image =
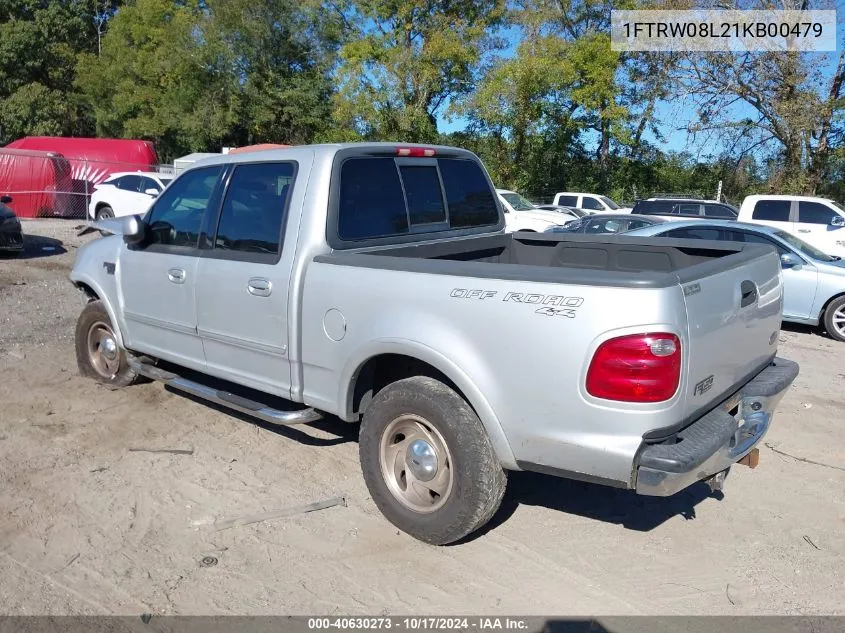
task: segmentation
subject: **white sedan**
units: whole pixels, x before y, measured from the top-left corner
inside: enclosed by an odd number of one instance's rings
[[[90,220],[97,220],[145,213],[155,198],[167,186],[171,180],[170,176],[154,172],[120,172],[111,174],[104,182],[95,185],[88,208],[88,215]]]

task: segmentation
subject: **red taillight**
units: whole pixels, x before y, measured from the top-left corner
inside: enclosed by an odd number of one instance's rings
[[[594,397],[611,400],[630,402],[661,402],[669,399],[675,394],[680,380],[681,360],[681,346],[678,336],[668,333],[648,333],[617,337],[604,342],[596,350],[587,373],[586,384],[587,392]]]
[[[433,157],[436,153],[434,149],[421,147],[396,147],[396,153],[398,156],[413,157]]]

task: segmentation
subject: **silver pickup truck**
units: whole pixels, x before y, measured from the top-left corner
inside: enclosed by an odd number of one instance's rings
[[[799,371],[795,363],[776,357],[782,305],[781,269],[777,253],[763,245],[503,232],[504,219],[488,175],[475,155],[455,148],[373,144],[295,147],[207,159],[182,174],[158,197],[146,215],[94,223],[91,228],[114,233],[80,248],[70,279],[87,297],[76,328],[76,352],[82,374],[121,387],[143,376],[276,425],[306,424],[327,415],[361,423],[359,449],[363,476],[377,506],[392,523],[420,540],[441,545],[459,540],[489,521],[506,491],[506,470],[531,470],[633,490],[644,495],[669,496],[704,478],[717,488],[734,462],[756,463],[754,448],[768,429],[776,405]]]

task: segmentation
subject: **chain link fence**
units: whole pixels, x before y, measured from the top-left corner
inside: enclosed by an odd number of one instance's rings
[[[125,173],[136,177],[127,179],[124,187],[122,178],[116,183],[109,204],[117,215],[127,212],[139,212],[139,208],[150,203],[153,197],[146,192],[151,188],[161,189],[161,179],[173,178],[173,166],[75,158],[68,158],[58,153],[0,148],[0,195],[12,198],[7,204],[20,218],[65,218],[88,219],[92,195],[100,184],[116,175]],[[149,180],[140,176],[153,176]]]

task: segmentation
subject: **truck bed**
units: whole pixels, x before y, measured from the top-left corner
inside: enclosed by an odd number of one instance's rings
[[[315,257],[318,262],[425,273],[499,279],[613,286],[660,288],[693,281],[697,278],[733,268],[756,258],[771,249],[761,245],[690,240],[658,240],[620,236],[559,235],[540,235],[512,233],[376,249],[338,252]]]

